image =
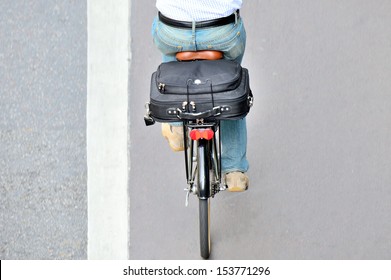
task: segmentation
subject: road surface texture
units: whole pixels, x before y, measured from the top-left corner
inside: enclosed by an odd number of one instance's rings
[[[1,0],[0,5],[0,192],[0,259],[87,259],[87,206],[86,145],[86,71],[87,67],[86,42],[87,38],[86,25],[86,1],[48,1],[44,0],[28,1]]]
[[[295,1],[245,1],[241,13],[247,25],[247,48],[243,63],[249,70],[251,84],[255,98],[255,105],[248,117],[248,148],[250,187],[244,194],[221,193],[212,200],[212,259],[391,259],[391,253],[391,102],[391,19],[389,15],[391,2],[383,0],[369,2],[365,0]],[[132,45],[133,53],[130,82],[130,153],[131,157],[130,176],[130,259],[199,259],[197,201],[195,197],[191,197],[190,206],[185,208],[185,181],[183,155],[172,153],[160,133],[160,125],[145,127],[143,122],[144,104],[148,99],[150,76],[160,62],[160,55],[152,43],[150,32],[151,24],[156,12],[153,0],[132,1]]]

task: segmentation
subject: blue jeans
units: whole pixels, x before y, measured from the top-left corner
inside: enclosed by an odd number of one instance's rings
[[[164,24],[156,17],[153,23],[152,30],[152,34],[154,42],[157,47],[163,54],[163,62],[176,61],[175,54],[181,51],[212,50],[219,50],[224,52],[224,59],[234,60],[241,63],[244,54],[246,42],[246,34],[243,23],[241,18],[235,23],[217,27],[194,29],[175,28]],[[222,168],[222,172],[225,173],[236,171],[246,172],[249,167],[246,155],[247,143],[246,119],[245,118],[238,120],[222,120],[220,125],[222,146],[221,156]]]

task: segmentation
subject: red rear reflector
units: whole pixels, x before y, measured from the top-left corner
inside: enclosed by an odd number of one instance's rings
[[[209,140],[213,139],[214,133],[215,132],[211,129],[205,129],[203,134],[203,138],[207,140]]]
[[[201,138],[201,134],[198,130],[194,129],[190,131],[190,138],[193,140],[199,140]]]
[[[190,131],[190,138],[193,140],[197,140],[202,139],[209,140],[213,139],[214,133],[215,132],[211,129],[194,129]]]

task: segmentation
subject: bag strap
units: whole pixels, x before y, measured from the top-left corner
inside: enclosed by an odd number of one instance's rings
[[[214,98],[213,86],[212,81],[209,80],[206,81],[208,82],[209,81],[210,83],[210,87],[212,102],[212,107],[214,108],[215,107]]]
[[[191,80],[193,79],[188,79],[187,82],[187,104],[190,104],[190,94],[189,89],[190,83],[194,82]],[[187,108],[187,110],[190,114],[190,110],[188,105]]]

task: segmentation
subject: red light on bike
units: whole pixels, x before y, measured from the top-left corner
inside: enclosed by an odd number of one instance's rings
[[[195,129],[194,129],[190,131],[190,138],[193,140],[199,140],[201,138],[201,134],[199,130]]]
[[[203,138],[207,140],[211,140],[212,139],[214,135],[214,131],[211,129],[205,129],[203,133]]]
[[[214,135],[214,131],[211,129],[194,129],[190,131],[190,138],[193,140],[197,140],[201,139],[210,140],[212,139]]]

